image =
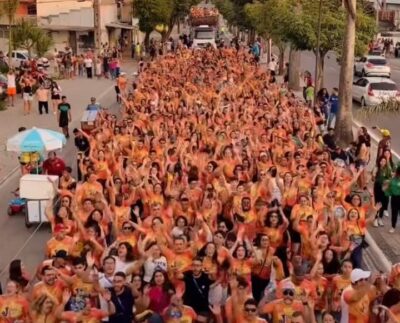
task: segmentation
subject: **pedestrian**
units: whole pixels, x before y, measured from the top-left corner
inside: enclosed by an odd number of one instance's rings
[[[62,130],[64,134],[67,139],[69,138],[69,131],[68,126],[71,121],[71,107],[69,103],[67,103],[67,99],[66,96],[62,96],[62,101],[58,106],[58,113],[57,117],[59,125],[59,127],[63,129]]]
[[[10,106],[14,107],[15,97],[17,92],[16,91],[16,77],[15,72],[13,68],[10,68],[7,74],[7,93],[9,105]]]
[[[61,88],[56,81],[52,80],[51,83],[50,90],[51,94],[52,106],[53,114],[55,115],[57,112],[59,103],[61,102]]]
[[[73,131],[74,137],[75,135],[74,142],[75,146],[78,150],[77,157],[77,173],[78,181],[82,181],[82,174],[80,164],[84,158],[85,157],[89,156],[90,149],[90,145],[88,140],[83,134],[82,130],[78,130],[76,127]]]
[[[396,169],[395,173],[392,179],[386,183],[385,183],[383,187],[385,192],[387,196],[390,196],[391,212],[391,227],[389,231],[390,233],[394,233],[395,231],[396,226],[398,217],[400,212],[400,165],[398,165]]]
[[[23,95],[24,111],[24,115],[26,115],[30,114],[32,108],[33,94],[33,87],[35,83],[34,79],[26,72],[25,73],[23,77],[20,82],[20,83],[22,90]]]
[[[98,80],[99,79],[100,79],[102,75],[102,61],[101,57],[97,57],[95,61],[95,72]]]
[[[389,130],[387,129],[380,129],[378,128],[382,136],[382,139],[379,141],[378,146],[376,161],[378,162],[383,155],[386,150],[391,150],[391,134]],[[374,129],[378,127],[373,127],[373,129]]]
[[[138,42],[137,41],[135,49],[136,59],[139,60],[140,60],[140,59],[142,55],[142,47],[140,43]]]
[[[59,157],[57,157],[56,152],[50,152],[48,153],[48,157],[43,163],[43,170],[44,174],[49,175],[51,175],[61,177],[66,167],[64,160]]]
[[[338,88],[334,87],[331,95],[329,99],[329,116],[327,122],[327,127],[330,128],[335,128],[336,123],[337,115],[339,112],[339,105]]]
[[[372,172],[372,180],[374,183],[374,198],[376,203],[381,203],[381,207],[375,219],[374,223],[374,227],[384,226],[382,219],[384,215],[388,208],[389,201],[389,197],[385,193],[383,189],[384,185],[392,178],[392,170],[390,162],[383,155],[379,160],[377,165],[374,168]]]
[[[44,84],[41,84],[39,88],[36,93],[36,95],[38,102],[38,108],[39,114],[43,114],[43,108],[45,112],[47,115],[49,111],[48,101],[49,99],[49,90],[45,88]]]
[[[131,47],[131,58],[134,59],[135,59],[136,46],[134,42],[132,42]]]
[[[276,73],[277,64],[274,57],[273,56],[271,60],[268,64],[268,70],[270,71],[271,75],[275,75]]]
[[[86,70],[86,74],[88,79],[92,79],[93,67],[93,62],[92,58],[87,55],[84,60],[84,65]]]

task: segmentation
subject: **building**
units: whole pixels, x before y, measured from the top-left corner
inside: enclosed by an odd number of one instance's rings
[[[375,9],[378,13],[379,25],[380,30],[389,30],[391,31],[400,30],[400,0],[368,0],[373,4]]]
[[[94,48],[94,15],[93,0],[37,0],[37,17],[38,25],[44,29],[50,32],[54,42],[54,47],[59,51],[63,51],[66,47],[70,47],[74,52],[79,54]],[[122,39],[128,48],[133,39],[135,28],[132,24],[132,0],[98,0],[100,8],[99,22],[100,26],[100,41],[102,45],[116,46]]]
[[[36,23],[36,11],[37,9],[36,4],[36,0],[20,0],[13,22],[14,25],[22,19],[29,20]],[[8,51],[9,24],[8,17],[4,14],[0,16],[0,50],[4,51]],[[9,0],[12,1],[14,0]]]

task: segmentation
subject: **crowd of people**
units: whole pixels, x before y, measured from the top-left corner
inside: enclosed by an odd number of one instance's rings
[[[370,161],[370,138],[365,128],[360,129],[351,151],[345,151],[336,144],[333,129],[324,130],[320,122],[327,122],[319,111],[323,105],[322,99],[313,108],[296,98],[289,90],[271,80],[270,72],[261,68],[246,47],[233,47],[192,51],[179,46],[175,52],[156,57],[143,66],[131,93],[119,93],[122,109],[121,116],[102,110],[96,128],[89,133],[74,129],[79,178],[75,179],[70,168],[59,162],[54,154],[50,154],[45,173],[59,175],[58,196],[45,208],[53,235],[46,243],[45,259],[34,273],[28,273],[21,259],[11,261],[5,293],[0,297],[0,322],[116,322],[120,323],[147,322],[311,323],[315,322],[332,323],[400,322],[400,265],[394,265],[391,274],[373,273],[365,270],[362,258],[366,232],[370,223],[380,224],[391,197],[393,230],[400,207],[400,168],[392,163],[389,132],[383,128],[376,161]],[[366,164],[376,162],[372,190]]]

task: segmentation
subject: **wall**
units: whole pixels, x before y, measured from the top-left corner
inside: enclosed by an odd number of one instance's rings
[[[51,32],[50,34],[54,42],[51,50],[49,51],[52,52],[53,52],[55,47],[58,51],[63,51],[65,47],[69,45],[69,32],[67,31],[58,31],[56,32]]]
[[[49,3],[49,0],[37,0],[37,15],[40,17],[45,17],[51,15],[56,15],[67,12],[71,10],[78,10],[82,8],[92,8],[92,1],[79,2],[76,0],[51,0],[51,3]]]

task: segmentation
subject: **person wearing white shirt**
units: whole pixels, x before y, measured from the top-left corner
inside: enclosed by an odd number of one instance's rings
[[[103,273],[99,273],[99,284],[102,289],[109,289],[113,287],[113,280],[115,272],[116,267],[116,263],[115,259],[111,256],[108,256],[103,259]],[[107,311],[108,307],[108,305],[107,301],[103,298],[101,294],[100,294],[99,298],[100,302],[100,309],[106,311]],[[106,318],[102,320],[107,323],[110,319]]]
[[[88,57],[90,56],[85,56],[87,57],[84,60],[84,65],[86,70],[87,78],[91,79],[92,77],[93,62],[92,58]]]
[[[268,64],[268,69],[271,73],[271,74],[275,75],[277,64],[275,60],[275,58],[272,58],[270,62]]]
[[[167,261],[165,257],[161,255],[161,251],[158,245],[154,244],[146,252],[150,255],[149,256],[144,263],[144,276],[143,278],[144,282],[149,283],[151,280],[155,271],[156,270],[161,269],[159,270],[167,271]]]

